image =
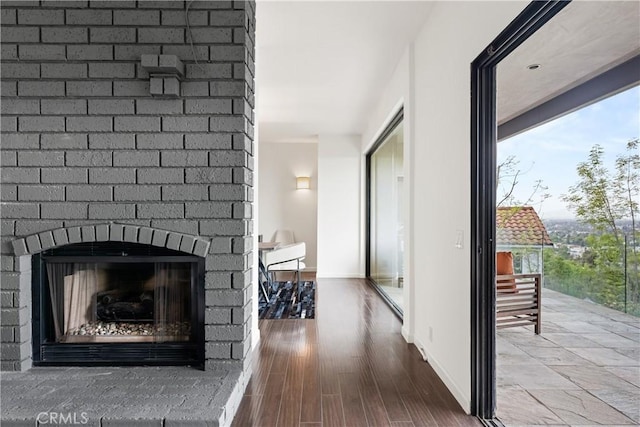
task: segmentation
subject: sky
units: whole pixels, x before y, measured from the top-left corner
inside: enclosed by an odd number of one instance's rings
[[[616,156],[625,153],[627,141],[640,136],[640,85],[625,91],[523,133],[504,140],[498,143],[497,165],[513,154],[519,162],[518,167],[521,171],[514,193],[516,200],[523,202],[529,198],[536,180],[541,179],[543,184],[549,188],[545,191],[551,196],[542,203],[531,203],[543,219],[566,219],[575,217],[562,200],[562,195],[567,194],[569,187],[579,182],[575,167],[580,163],[587,160],[591,148],[596,144],[600,144],[604,149],[604,160],[610,171],[614,171]],[[502,191],[499,187],[498,200]]]

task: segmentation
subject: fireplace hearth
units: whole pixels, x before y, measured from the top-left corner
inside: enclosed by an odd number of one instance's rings
[[[202,258],[156,246],[118,242],[93,242],[69,245],[45,251],[33,257],[33,361],[37,365],[204,365],[204,267]]]

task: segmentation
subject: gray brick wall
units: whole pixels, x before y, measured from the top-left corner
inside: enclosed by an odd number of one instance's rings
[[[68,2],[1,2],[2,92],[1,184],[2,218],[0,288],[2,319],[0,354],[3,370],[28,369],[31,365],[31,288],[30,255],[47,247],[97,239],[137,239],[197,253],[206,258],[206,368],[237,367],[248,369],[251,316],[251,215],[254,87],[255,3],[240,1],[193,2],[188,10],[192,33],[185,26],[185,1]],[[181,84],[181,97],[157,98],[149,95],[149,76],[140,65],[141,54],[174,54],[185,63],[186,75]]]

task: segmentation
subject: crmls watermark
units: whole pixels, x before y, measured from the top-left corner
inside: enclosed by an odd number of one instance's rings
[[[69,412],[65,413],[59,412],[42,412],[37,415],[36,421],[37,421],[36,425],[83,425],[89,422],[88,414],[85,412]]]

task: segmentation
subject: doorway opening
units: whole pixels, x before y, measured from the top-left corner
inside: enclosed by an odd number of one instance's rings
[[[640,252],[632,242],[640,235],[633,201],[640,185],[637,136],[637,119],[640,115],[640,86],[632,88],[518,135],[498,142],[498,169],[509,163],[516,173],[501,172],[498,176],[498,200],[510,200],[497,208],[497,250],[513,253],[515,277],[534,274],[542,278],[538,291],[541,297],[535,311],[540,321],[538,332],[529,326],[501,325],[501,318],[497,317],[496,357],[497,417],[507,426],[542,423],[569,424],[579,423],[634,424],[639,423],[637,383],[629,374],[640,370],[638,331],[638,291]],[[522,220],[526,211],[537,212],[538,222]],[[608,204],[619,207],[608,214],[603,207]],[[520,293],[510,295],[511,300],[523,300]],[[577,403],[586,409],[577,412],[572,405]],[[615,190],[626,187],[631,191],[623,192]],[[515,174],[518,178],[516,184],[511,183]],[[498,309],[502,297],[498,293]],[[522,321],[521,315],[511,317]]]

